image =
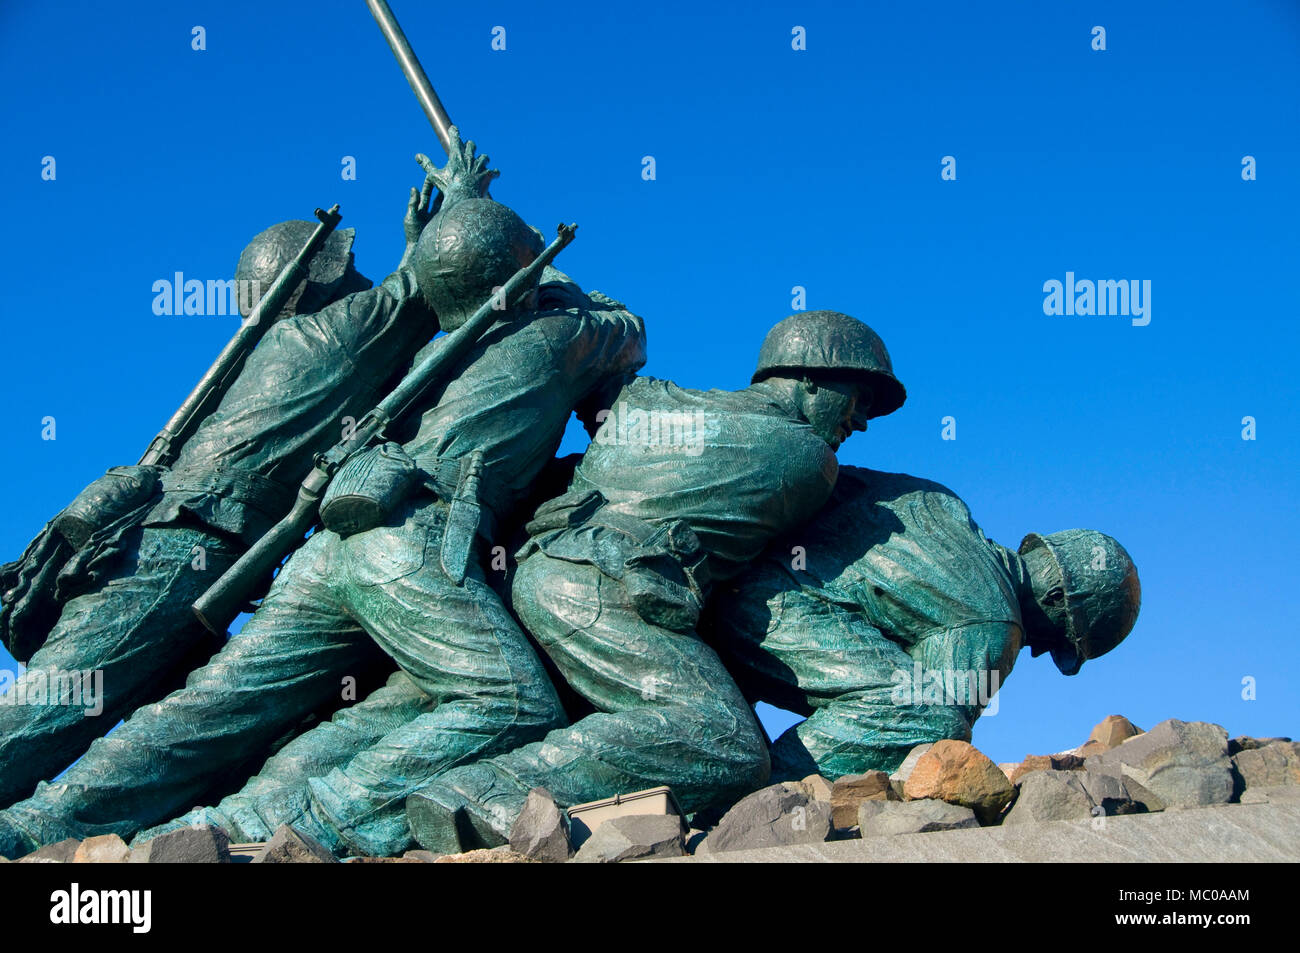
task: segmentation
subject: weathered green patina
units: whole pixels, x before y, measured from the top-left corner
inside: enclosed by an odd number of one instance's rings
[[[1141,599],[1136,570],[1122,546],[1103,534],[1080,530],[1026,538],[1019,554],[986,539],[963,502],[946,487],[914,476],[843,467],[831,501],[812,522],[771,547],[752,569],[715,594],[703,629],[751,702],[764,701],[809,717],[786,731],[772,746],[773,775],[783,781],[818,772],[830,778],[872,770],[895,770],[913,746],[946,738],[969,740],[973,723],[1009,674],[1022,647],[1051,654],[1065,675],[1117,645],[1131,631]]]

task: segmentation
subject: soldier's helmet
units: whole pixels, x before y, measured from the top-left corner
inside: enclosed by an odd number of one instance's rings
[[[865,323],[848,315],[833,311],[819,310],[793,314],[775,325],[766,335],[760,350],[757,368],[752,379],[755,383],[773,376],[797,376],[806,371],[831,372],[864,378],[873,390],[873,399],[868,417],[873,418],[889,414],[901,407],[906,398],[905,388],[895,376],[889,355],[881,338]]]
[[[370,288],[373,283],[355,270],[352,248],[355,237],[354,228],[334,229],[311,261],[307,280],[299,285],[280,312],[285,316],[313,313],[349,294]],[[320,223],[315,221],[289,220],[272,226],[257,235],[241,253],[235,275],[236,281],[256,281],[261,296],[266,294],[284,267],[296,257]],[[251,309],[243,306],[247,298],[241,295],[241,310],[246,318]]]
[[[1104,655],[1122,642],[1132,630],[1141,606],[1141,588],[1136,568],[1128,553],[1114,538],[1096,531],[1075,529],[1046,535],[1028,534],[1018,548],[1029,568],[1037,601],[1052,622],[1064,631],[1064,643],[1050,650],[1054,662],[1063,674],[1076,675],[1084,661]]]
[[[459,327],[521,268],[531,263],[545,249],[541,237],[512,210],[488,198],[469,198],[443,207],[423,230],[413,256],[412,267],[420,290],[437,315],[442,329],[449,331]]]

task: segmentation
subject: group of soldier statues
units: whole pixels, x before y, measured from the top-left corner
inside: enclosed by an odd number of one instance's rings
[[[0,637],[27,670],[9,689],[19,700],[68,672],[102,672],[102,715],[93,719],[47,690],[44,704],[0,704],[0,854],[12,858],[60,839],[110,833],[141,839],[187,824],[215,823],[235,841],[262,841],[287,823],[341,855],[393,856],[415,845],[445,853],[503,843],[532,788],[545,787],[561,807],[668,784],[686,813],[724,806],[771,781],[895,768],[917,743],[967,738],[988,697],[899,689],[927,672],[949,687],[971,672],[996,690],[1025,646],[1050,656],[1065,675],[1117,645],[1133,627],[1141,598],[1134,564],[1114,538],[1084,529],[1026,537],[1016,552],[988,540],[955,493],[924,479],[836,464],[841,443],[906,400],[882,340],[864,322],[833,310],[794,313],[767,332],[748,388],[699,391],[639,374],[647,356],[643,319],[549,265],[466,339],[484,304],[544,253],[540,233],[487,194],[494,172],[453,130],[446,167],[425,162],[425,188],[412,191],[404,223],[408,246],[396,270],[376,286],[354,270],[350,230],[330,234],[229,385],[165,463],[112,469],[46,527],[19,560],[0,569]],[[243,628],[226,639],[205,629],[193,605],[291,509],[299,482],[337,441],[344,418],[363,419],[407,373],[432,358],[443,368],[408,413],[384,422],[382,437],[349,457],[320,505],[321,520],[283,564]],[[236,279],[273,283],[313,229],[313,222],[287,222],[260,233],[240,256]],[[808,717],[771,742],[754,715],[761,700]],[[579,460],[555,457],[572,413],[594,438]]]

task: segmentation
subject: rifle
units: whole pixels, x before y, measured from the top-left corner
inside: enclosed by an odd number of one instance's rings
[[[340,221],[339,204],[326,211],[317,208],[314,213],[320,223],[294,259],[284,267],[272,285],[188,396],[163,428],[152,440],[137,466],[167,464],[173,453],[173,444],[183,443],[206,414],[210,404],[221,398],[238,375],[246,359],[301,281],[307,276],[310,262]]]
[[[432,350],[419,364],[412,368],[394,389],[358,422],[351,435],[323,454],[316,454],[313,469],[302,482],[293,508],[208,589],[193,605],[193,610],[206,629],[222,635],[244,606],[255,586],[272,572],[301,541],[316,521],[319,503],[333,476],[351,457],[381,439],[389,423],[403,417],[446,368],[461,357],[496,320],[502,309],[512,307],[533,288],[545,267],[573,240],[577,225],[559,225],[557,238],[532,262],[516,272],[499,291],[482,304],[466,323],[448,335],[445,345]]]

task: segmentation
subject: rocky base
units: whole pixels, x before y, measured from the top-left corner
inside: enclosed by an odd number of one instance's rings
[[[831,780],[818,775],[770,786],[746,796],[710,824],[702,812],[691,819],[701,827],[688,830],[680,817],[661,815],[628,815],[603,822],[575,852],[566,815],[543,789],[534,789],[505,847],[441,856],[417,849],[397,858],[347,858],[348,863],[425,863],[614,862],[695,857],[721,861],[778,860],[1300,860],[1300,745],[1285,738],[1233,738],[1218,724],[1167,720],[1145,733],[1122,716],[1108,716],[1079,748],[998,766],[967,742],[947,740],[916,747],[892,776],[878,771]],[[231,845],[217,828],[199,827],[167,833],[133,850],[114,834],[48,845],[18,863],[339,863],[323,845],[285,826],[266,845]],[[1180,814],[1191,807],[1214,810]]]

